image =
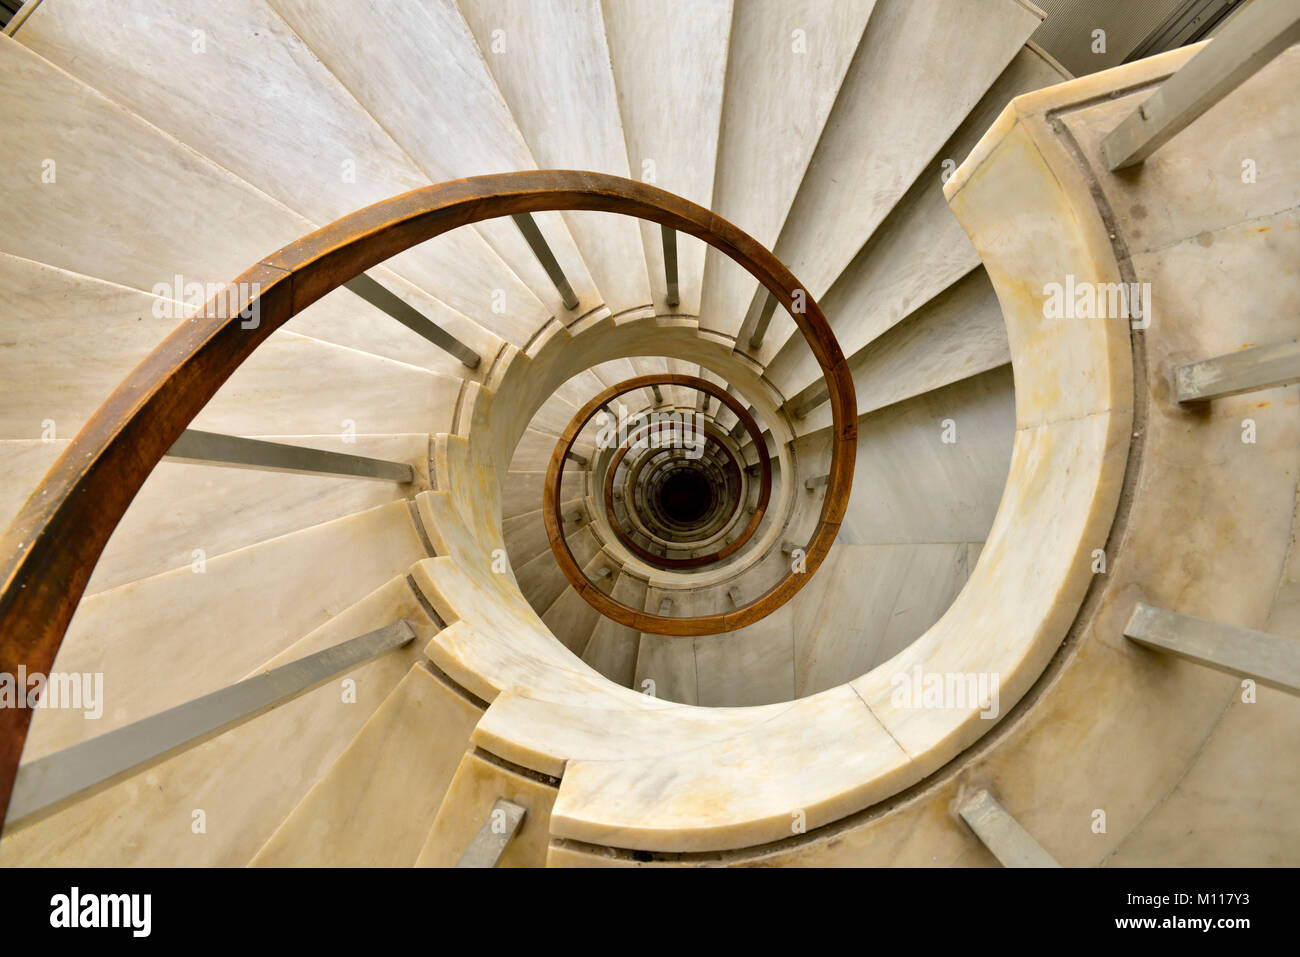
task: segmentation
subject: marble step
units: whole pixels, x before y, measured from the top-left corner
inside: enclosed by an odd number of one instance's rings
[[[1005,365],[1010,361],[1009,344],[1000,304],[983,268],[979,266],[849,358],[860,416],[963,379]],[[792,421],[798,435],[830,427],[832,421],[829,403],[823,402],[805,415]],[[818,381],[791,400],[790,407],[797,408],[814,393],[824,394],[824,387]]]
[[[1013,58],[950,137],[927,162],[904,196],[895,204],[867,242],[852,257],[819,300],[844,353],[851,356],[979,267],[979,256],[949,208],[941,190],[946,174],[964,159],[1013,97],[1066,80],[1059,68],[1031,47],[1025,46]],[[822,379],[820,369],[786,313],[777,311],[762,351],[769,376],[788,397]]]
[[[254,856],[250,865],[262,867],[381,866],[409,866],[415,863],[484,705],[421,663],[415,663],[324,774]]]
[[[0,436],[23,440],[4,444],[6,502],[0,510],[0,522],[7,524],[66,443],[125,376],[180,320],[155,318],[154,306],[171,300],[21,258],[0,254],[0,335],[11,345],[0,351],[0,376],[7,384],[7,400],[0,412]],[[235,373],[192,424],[197,428],[410,462],[426,472],[428,428],[448,425],[460,380],[281,329]],[[189,564],[193,548],[202,547],[209,557],[405,496],[406,490],[395,484],[180,464],[164,460],[136,499],[98,565],[90,586],[92,593]],[[311,376],[294,375],[307,367]]]
[[[600,390],[639,376],[667,371],[667,360],[661,357],[637,357],[611,360],[592,365],[587,371],[596,379],[602,383],[601,389],[589,393],[577,404],[580,408]],[[623,394],[617,400],[630,410],[648,407],[654,404],[653,393],[648,387]]]
[[[668,372],[668,358],[660,356],[632,356],[626,360],[637,376],[661,374]],[[643,389],[625,395],[624,404],[628,404],[629,400],[644,399],[644,404],[638,407],[646,407],[654,404],[652,389]]]
[[[403,618],[411,623],[418,635],[409,645],[372,660],[248,722],[127,779],[38,823],[5,835],[0,844],[0,866],[244,866],[337,757],[421,655],[423,646],[436,630],[404,576],[395,577],[236,680],[274,668]]]
[[[154,317],[154,303],[173,305],[146,293],[7,254],[0,254],[0,381],[4,382],[4,402],[0,409],[0,437],[10,439],[71,438],[128,373],[170,333],[180,318],[162,319]]]
[[[671,0],[652,5],[604,1],[602,8],[631,175],[706,207],[711,205],[714,183],[714,163],[718,148],[733,0]],[[657,311],[698,315],[707,246],[699,239],[679,234],[676,238],[679,303],[667,305],[662,235],[657,223],[639,222],[654,301]]]
[[[535,160],[498,89],[480,49],[454,0],[384,6],[364,16],[344,5],[316,3],[312,0],[269,0],[271,5],[432,182],[485,174],[538,168]],[[600,297],[562,216],[552,211],[532,214],[580,302],[576,310],[566,310],[555,287],[514,222],[507,218],[480,222],[475,228],[553,315],[578,317],[601,305]],[[516,304],[503,297],[492,303],[512,312]],[[384,57],[374,57],[373,51],[383,49]]]
[[[83,422],[116,385],[194,309],[172,279],[165,281],[166,295],[144,291],[0,252],[0,334],[6,343],[0,375],[17,389],[28,387],[55,420]],[[454,381],[481,377],[483,369],[471,371],[462,362],[347,290],[336,290],[289,322],[272,339],[297,336],[420,369]],[[484,356],[494,356],[502,342],[461,317],[459,326],[442,323]],[[437,302],[387,272],[384,279],[427,316],[437,317]],[[24,414],[18,401],[5,407],[4,435],[21,438],[25,433],[13,430],[11,420]],[[66,374],[73,362],[80,362],[77,376]],[[265,361],[255,352],[250,369]],[[342,354],[321,350],[325,358]]]
[[[590,399],[606,387],[606,383],[589,368],[575,375],[557,387],[555,394],[571,404],[576,409],[580,408]]]
[[[408,328],[391,316],[346,289],[335,290],[286,323],[287,330],[468,381],[481,382],[505,344],[505,340],[485,327],[450,308],[411,282],[384,267],[377,267],[367,271],[368,275],[479,356],[479,363],[472,371],[458,358]]]
[[[538,509],[502,522],[501,533],[513,568],[521,568],[537,557],[549,554],[549,544],[542,518],[542,510]]]
[[[0,187],[0,251],[10,255],[9,269],[27,276],[16,281],[65,291],[71,308],[102,294],[112,316],[129,309],[130,296],[90,282],[88,277],[148,294],[149,311],[121,317],[141,326],[141,332],[122,333],[117,346],[133,352],[161,339],[184,318],[158,299],[190,284],[227,283],[269,253],[313,230],[315,225],[6,36],[0,38],[0,76],[16,96],[5,112],[8,134],[0,145],[0,157],[17,168],[40,170],[51,180],[35,190],[17,182]],[[291,328],[321,339],[463,377],[469,371],[346,289],[326,296],[289,322]],[[444,328],[486,356],[494,355],[500,340],[464,316],[379,269],[373,272]],[[122,176],[122,155],[150,170],[148,180]],[[49,302],[49,312],[70,323],[73,309]],[[177,235],[202,235],[202,241],[177,241]],[[18,259],[41,264],[46,271],[21,266]],[[66,144],[75,140],[79,148],[72,154]],[[225,222],[238,222],[238,228],[221,228]],[[40,308],[28,297],[26,309]]]
[[[89,596],[79,604],[57,656],[59,671],[103,673],[107,701],[102,718],[90,722],[73,710],[44,709],[35,715],[24,753],[29,761],[236,682],[263,663],[428,555],[405,501],[396,501],[248,546]]]
[[[416,867],[454,868],[480,828],[487,823],[498,799],[503,799],[523,808],[523,818],[495,865],[502,868],[546,866],[550,837],[550,812],[557,794],[558,779],[527,772],[493,757],[492,753],[473,747],[462,758],[415,863]]]
[[[4,475],[4,481],[0,483],[0,525],[7,528],[47,472],[69,443],[69,438],[54,438],[48,441],[38,439],[0,440],[0,475]]]
[[[688,409],[696,409],[698,400],[698,392],[683,386],[671,386],[662,390],[666,401],[676,406]],[[681,359],[667,358],[667,368],[670,373],[700,377],[700,365]]]
[[[800,698],[855,679],[890,658],[926,631],[947,610],[966,581],[978,557],[980,543],[953,542],[886,545],[835,544],[812,582],[790,602],[794,619],[794,694]]]
[[[316,226],[322,226],[350,212],[432,182],[427,176],[264,0],[234,0],[219,10],[203,3],[142,0],[123,11],[93,4],[83,9],[57,3],[35,11],[24,24],[19,41]],[[388,266],[454,309],[514,341],[542,325],[551,313],[473,228],[455,230],[393,257]],[[133,46],[130,58],[100,38],[124,33],[152,39]],[[491,309],[493,290],[504,290],[513,328]]]
[[[244,435],[360,433],[387,434],[447,431],[450,427],[462,380],[280,330],[274,334],[236,370],[191,424],[195,429]]]
[[[721,131],[717,157],[712,209],[770,248],[775,244],[876,0],[859,0],[830,4],[814,0],[779,3],[737,3],[732,18]],[[755,287],[753,278],[720,252],[708,250],[701,304],[701,327],[734,335],[739,329]]]
[[[774,250],[813,297],[819,301],[976,105],[1040,23],[1041,18],[1018,0],[878,0]],[[769,335],[778,346],[794,322],[779,308]],[[961,50],[960,55],[936,55],[936,51]],[[936,171],[932,188],[937,192],[941,184]],[[951,157],[959,162],[965,153]]]
[[[641,633],[639,641],[632,686],[633,690],[664,701],[690,705],[698,704],[698,686],[694,639]],[[648,601],[646,608],[647,612],[658,613],[659,605],[657,601],[652,604]],[[654,589],[649,589],[648,595],[654,593]]]
[[[713,584],[701,584],[685,592],[674,589],[657,588],[653,578],[649,585],[657,603],[667,596],[673,600],[671,617],[681,617],[728,613],[762,595],[784,578],[791,568],[791,556],[783,553],[778,542],[737,575]],[[782,539],[802,543],[811,537],[817,516],[816,509],[801,508],[797,510]],[[819,509],[821,497],[807,492],[808,501]],[[767,529],[761,526],[756,535],[762,536]]]
[[[524,472],[546,471],[560,438],[559,434],[546,431],[529,426],[521,436],[513,452],[508,471]],[[592,431],[578,437],[573,446],[571,451],[590,462],[594,451],[594,445],[586,438],[589,434],[593,439],[596,432]],[[575,473],[566,467],[566,489],[570,481],[574,481]],[[572,494],[578,494],[576,485]]]
[[[603,619],[603,615],[581,597],[572,585],[568,585],[542,614],[542,621],[565,647],[577,654],[582,655],[597,624]],[[599,591],[610,594],[617,580],[617,566],[607,553],[598,549],[594,555],[584,560],[585,549],[581,552],[571,545],[575,559],[588,577]],[[601,569],[610,569],[610,574],[602,578],[596,578]],[[588,531],[593,548],[599,546],[593,534]]]
[[[512,567],[519,568],[541,555],[550,555],[550,549],[540,508],[502,522],[502,536]],[[572,543],[570,548],[576,548],[582,539],[577,533],[585,529],[590,520],[583,499],[577,497],[561,501],[561,515],[567,535]],[[571,514],[578,509],[583,511],[583,518],[578,522],[572,521]]]
[[[146,481],[111,536],[85,591],[90,595],[179,568],[189,568],[196,560],[196,548],[208,560],[258,543],[390,503],[402,502],[428,486],[428,434],[398,435],[359,435],[347,440],[337,435],[267,436],[270,441],[413,464],[419,476],[411,485],[357,479],[228,468],[163,459]]]
[[[525,600],[539,615],[549,608],[564,591],[571,586],[556,562],[549,548],[522,564],[514,567],[516,581]]]
[[[602,615],[592,631],[582,655],[584,661],[608,679],[626,687],[633,687],[640,633]],[[616,600],[630,607],[645,607],[646,581],[624,571],[619,574],[610,594]]]
[[[666,701],[692,705],[699,704],[698,685],[694,638],[640,633],[632,689],[645,695]],[[652,578],[645,591],[644,611],[653,614],[662,614],[672,617],[690,617],[713,612],[714,601],[697,590],[682,590],[657,587]],[[663,604],[666,598],[672,604],[666,608]]]
[[[837,540],[848,544],[887,544],[985,541],[1006,485],[1016,425],[1015,393],[1010,365],[1000,367],[875,411],[859,419],[859,438],[853,489]]]
[[[558,436],[565,430],[580,408],[574,405],[558,393],[553,393],[545,399],[529,423],[532,428]]]
[[[508,471],[503,479],[501,491],[502,499],[502,519],[505,520],[538,510],[541,506],[546,474],[545,469],[522,471]]]
[[[728,633],[679,640],[693,643],[697,686],[697,704],[707,707],[747,707],[788,701],[796,697],[794,657],[798,627],[791,603],[787,603],[758,622]]]
[[[540,467],[532,470],[508,471],[503,480],[501,489],[503,521],[541,509],[546,473],[545,469]],[[580,467],[570,460],[565,468],[565,487],[573,490],[574,498],[565,500],[569,503],[580,503],[584,500],[577,496]]]
[[[638,681],[655,676],[653,668],[666,668],[669,688],[678,687],[680,670],[694,676],[695,698],[691,703],[707,707],[735,707],[777,703],[791,700],[793,696],[793,639],[795,627],[788,605],[774,611],[761,621],[733,631],[691,638],[642,635],[642,653],[650,638],[651,662],[644,673],[638,670]],[[737,607],[725,594],[730,587],[754,595],[763,591],[783,575],[783,569],[770,575],[763,587],[746,589],[744,580],[713,593],[699,595],[692,605],[695,614],[723,613]],[[686,652],[671,643],[680,642],[692,647],[693,668],[685,662]],[[784,565],[788,562],[778,553],[772,561]],[[674,612],[684,604],[675,600]]]
[[[539,615],[543,615],[570,585],[559,567],[549,546],[534,556],[518,564],[514,563],[511,542],[507,540],[507,552],[511,554],[517,582],[524,597]],[[580,567],[593,559],[599,551],[599,543],[588,524],[578,528],[570,525],[566,528],[569,547]],[[572,508],[579,503],[570,503]]]
[[[630,178],[631,174],[602,12],[598,0],[587,0],[561,5],[544,5],[525,0],[461,0],[460,7],[503,97],[538,166],[545,168],[594,170]],[[562,214],[605,303],[615,314],[653,302],[640,230],[632,218],[589,211]]]
[[[274,202],[239,179],[8,37],[0,37],[0,76],[14,97],[6,107],[6,137],[0,141],[0,156],[15,169],[45,170],[55,181],[34,189],[30,182],[5,184],[0,210],[0,241],[5,252],[145,291],[182,273],[188,281],[228,282],[266,254],[310,231],[311,223]],[[123,156],[151,171],[149,177],[122,176]],[[178,241],[178,235],[202,233],[202,241]],[[238,222],[238,229],[221,229],[223,222]]]
[[[489,554],[490,535],[484,535],[479,523],[487,521],[487,515],[471,515],[457,506],[454,492],[426,492],[418,497],[421,518],[439,556],[413,565],[411,573],[425,596],[448,626],[428,645],[429,658],[457,681],[487,701],[495,699],[506,688],[525,687],[536,700],[573,700],[575,695],[595,707],[611,708],[616,712],[658,710],[665,705],[607,681],[559,642],[524,598],[511,576],[494,571]]]

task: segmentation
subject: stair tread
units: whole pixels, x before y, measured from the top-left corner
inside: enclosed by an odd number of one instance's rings
[[[814,583],[794,598],[794,613],[805,625],[795,632],[795,693],[799,696],[816,693],[854,679],[887,660],[926,631],[948,609],[968,577],[979,551],[979,543],[931,543],[884,545],[859,545],[838,543],[833,546]]]
[[[320,227],[352,211],[432,182],[263,0],[235,0],[219,10],[200,4],[177,5],[166,0],[143,0],[125,12],[94,6],[82,10],[52,3],[25,21],[20,42],[56,63],[313,224]],[[473,229],[458,229],[393,258],[388,265],[456,310],[490,326],[489,289],[506,289],[512,316],[532,331],[550,314]],[[138,32],[175,35],[177,42],[144,45],[126,60],[97,37],[126,29],[125,18]],[[328,148],[302,150],[303,141],[328,144]]]
[[[1060,81],[1056,68],[1027,46],[1017,53],[935,155],[934,164],[926,167],[889,211],[860,250],[856,249],[819,300],[846,355],[853,355],[980,265],[979,256],[943,197],[944,161],[961,162],[1014,97]],[[769,375],[788,396],[821,379],[821,372],[787,314],[780,310],[774,317],[762,355],[769,365]]]
[[[559,169],[586,169],[629,177],[630,172],[603,21],[598,3],[549,7],[515,0],[461,0],[460,9],[473,33],[502,94],[539,167]],[[631,218],[586,211],[563,214],[605,304],[615,313],[651,303],[651,293],[639,228]],[[503,52],[493,53],[494,40],[505,45]]]
[[[87,596],[192,564],[196,559],[193,551],[200,547],[206,560],[275,538],[405,499],[411,488],[396,483],[221,467],[164,460],[151,473],[110,538],[87,587]],[[268,440],[337,452],[412,463],[420,475],[416,487],[426,484],[428,435],[358,436],[350,443],[337,436],[270,436]]]
[[[6,835],[0,846],[0,862],[10,866],[244,866],[332,762],[421,654],[420,648],[435,629],[402,576],[391,580],[257,668],[259,672],[386,625],[401,617],[411,622],[418,636],[410,645],[364,663],[314,689],[204,743],[180,753],[42,821]],[[195,808],[204,811],[208,828],[199,839],[190,832]],[[354,681],[355,700],[345,704],[340,689],[343,681]]]
[[[345,5],[316,3],[312,0],[271,0],[271,4],[347,89],[433,182],[484,174],[538,168],[536,162],[495,83],[482,53],[454,1],[394,5],[377,14],[359,16]],[[565,315],[559,294],[514,223],[505,218],[481,222],[474,227],[552,314]],[[572,314],[581,315],[600,304],[599,294],[560,213],[543,212],[533,214],[581,304]],[[511,311],[515,306],[507,297],[501,304]],[[374,50],[384,50],[384,57],[374,57]]]
[[[639,640],[634,677],[633,690],[664,701],[690,705],[698,705],[698,683],[694,639],[642,633]],[[658,601],[647,599],[647,610],[658,614]],[[656,589],[650,588],[647,596],[657,595]]]
[[[130,695],[113,694],[102,718],[92,723],[69,709],[43,709],[34,717],[24,753],[30,760],[174,706],[237,681],[270,656],[339,613],[426,555],[405,502],[393,502],[208,559],[201,575],[186,567],[98,593],[81,602],[60,648],[57,662],[62,671],[104,673],[106,688],[132,688]]]
[[[461,757],[470,733],[482,711],[418,662],[411,668],[329,768],[253,857],[251,866],[410,866],[414,863]]]
[[[610,680],[627,687],[633,687],[637,652],[639,646],[640,632],[602,616],[594,627],[582,654],[583,660]],[[631,574],[621,573],[614,585],[610,595],[616,600],[630,607],[642,607],[644,602],[646,582]]]
[[[583,655],[593,630],[603,618],[600,612],[583,599],[570,584],[542,613],[542,621],[564,645],[579,656]],[[618,567],[601,548],[600,543],[589,526],[581,529],[579,535],[569,537],[570,549],[575,560],[596,589],[609,595],[616,581],[616,573],[601,579],[594,578],[601,568],[609,568],[614,573]]]
[[[795,641],[798,631],[792,603],[787,603],[760,621],[748,626],[720,635],[694,638],[698,705],[705,707],[750,707],[789,701],[795,698]]]
[[[1000,305],[983,269],[977,268],[849,358],[860,416],[1010,363],[1010,350]],[[829,427],[832,423],[829,404],[824,402],[794,423],[798,435]]]
[[[495,866],[504,868],[519,866],[535,867],[544,866],[550,842],[549,812],[558,791],[553,785],[487,760],[479,753],[470,750],[463,757],[450,784],[415,865],[419,867],[454,867],[482,825],[488,823],[496,801],[503,799],[524,808],[524,815],[517,831],[508,842]]]
[[[718,153],[712,209],[769,248],[774,247],[783,223],[876,1],[866,0],[828,4],[810,0],[776,4],[736,3],[731,29],[721,138]],[[708,250],[700,314],[702,327],[733,334],[738,330],[754,289],[754,279],[720,252]]]
[[[853,487],[871,492],[851,496],[838,539],[853,544],[882,544],[984,541],[1002,500],[1016,432],[1015,393],[1010,366],[1003,366],[871,413],[859,420],[859,445]],[[944,442],[945,423],[951,421],[955,442]]]
[[[733,0],[670,0],[656,4],[605,4],[602,9],[630,166],[636,177],[706,207],[711,203],[723,103],[723,94]],[[639,222],[655,303],[660,312],[699,314],[706,246],[701,240],[681,234],[676,236],[680,303],[667,306],[661,230],[657,223]]]
[[[1041,19],[1015,0],[879,0],[784,224],[774,250],[814,297],[819,299],[1039,25]],[[936,56],[933,51],[961,49],[961,56]]]
[[[26,168],[41,157],[60,158],[68,142],[78,143],[77,161],[64,160],[62,176],[55,167],[57,189],[7,189],[0,210],[0,243],[8,253],[145,291],[179,273],[193,281],[229,282],[268,253],[313,230],[310,222],[277,204],[227,172],[8,37],[0,38],[0,75],[14,96],[5,114],[9,134],[0,143],[4,163]],[[219,224],[237,216],[238,230],[205,229],[203,242],[177,243],[173,229],[157,229],[158,223],[175,223],[176,210],[185,210],[184,226]],[[120,156],[129,155],[152,172],[146,181],[122,177]]]
[[[12,398],[0,412],[0,435],[10,439],[40,436],[44,418],[53,418],[61,432],[71,436],[129,372],[194,310],[184,299],[188,294],[166,281],[167,295],[159,295],[0,252],[0,334],[9,345],[0,354],[0,378],[11,385]],[[318,406],[334,428],[340,402],[354,410],[368,402],[393,408],[398,417],[422,397],[427,404],[421,412],[436,423],[449,394],[469,371],[458,361],[345,290],[336,290],[289,322],[241,367],[235,386],[227,385],[205,414],[244,400],[258,404],[261,415],[256,426],[233,426],[243,431],[317,431],[302,425]],[[295,396],[274,380],[289,375],[288,364],[308,363],[318,375],[302,382]],[[259,388],[261,395],[241,395],[240,389]],[[68,367],[75,362],[80,373],[70,377]],[[439,390],[430,398],[429,383],[437,383]],[[481,334],[475,344],[491,347]],[[407,431],[390,425],[382,431]],[[426,420],[417,431],[430,431]]]

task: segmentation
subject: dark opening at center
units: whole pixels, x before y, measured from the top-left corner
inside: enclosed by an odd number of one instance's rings
[[[660,504],[665,515],[674,521],[685,524],[697,521],[705,515],[713,505],[714,494],[710,483],[704,475],[694,470],[684,469],[674,473],[665,480],[660,490]]]

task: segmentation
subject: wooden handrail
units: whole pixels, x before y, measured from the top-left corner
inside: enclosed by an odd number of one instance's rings
[[[505,216],[553,210],[601,211],[639,217],[699,238],[742,265],[791,311],[830,386],[834,428],[833,480],[808,557],[810,573],[828,551],[848,500],[856,441],[856,405],[850,370],[819,308],[774,255],[741,230],[705,208],[650,185],[610,175],[584,171],[539,170],[470,177],[420,188],[360,209],[270,254],[234,280],[235,296],[220,295],[183,323],[138,365],[98,409],[64,451],[6,531],[0,551],[0,672],[48,673],[95,564],[123,514],[158,461],[236,369],[272,333],[312,303],[363,272],[412,247],[458,227]],[[0,821],[5,814],[31,716],[30,708],[0,709]],[[797,296],[806,303],[806,312],[794,308]]]

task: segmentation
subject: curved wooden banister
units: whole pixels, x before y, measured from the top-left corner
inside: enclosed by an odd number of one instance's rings
[[[276,329],[330,291],[397,254],[455,228],[503,216],[555,210],[603,211],[642,218],[699,238],[742,265],[790,311],[823,371],[830,391],[834,434],[832,478],[807,561],[810,575],[831,545],[848,500],[856,441],[856,406],[849,368],[819,308],[773,254],[735,226],[706,209],[656,187],[615,176],[583,171],[540,170],[471,177],[416,189],[352,213],[267,256],[235,280],[235,288],[249,290],[232,309],[223,294],[207,304],[201,314],[183,322],[123,382],[87,422],[19,512],[3,538],[0,578],[0,671],[13,674],[21,664],[31,672],[48,673],[95,564],[118,522],[157,462],[239,365]],[[28,708],[0,708],[0,820],[5,813],[31,716]],[[256,325],[237,314],[245,309],[256,314]],[[796,296],[806,304],[806,312],[795,309]]]

